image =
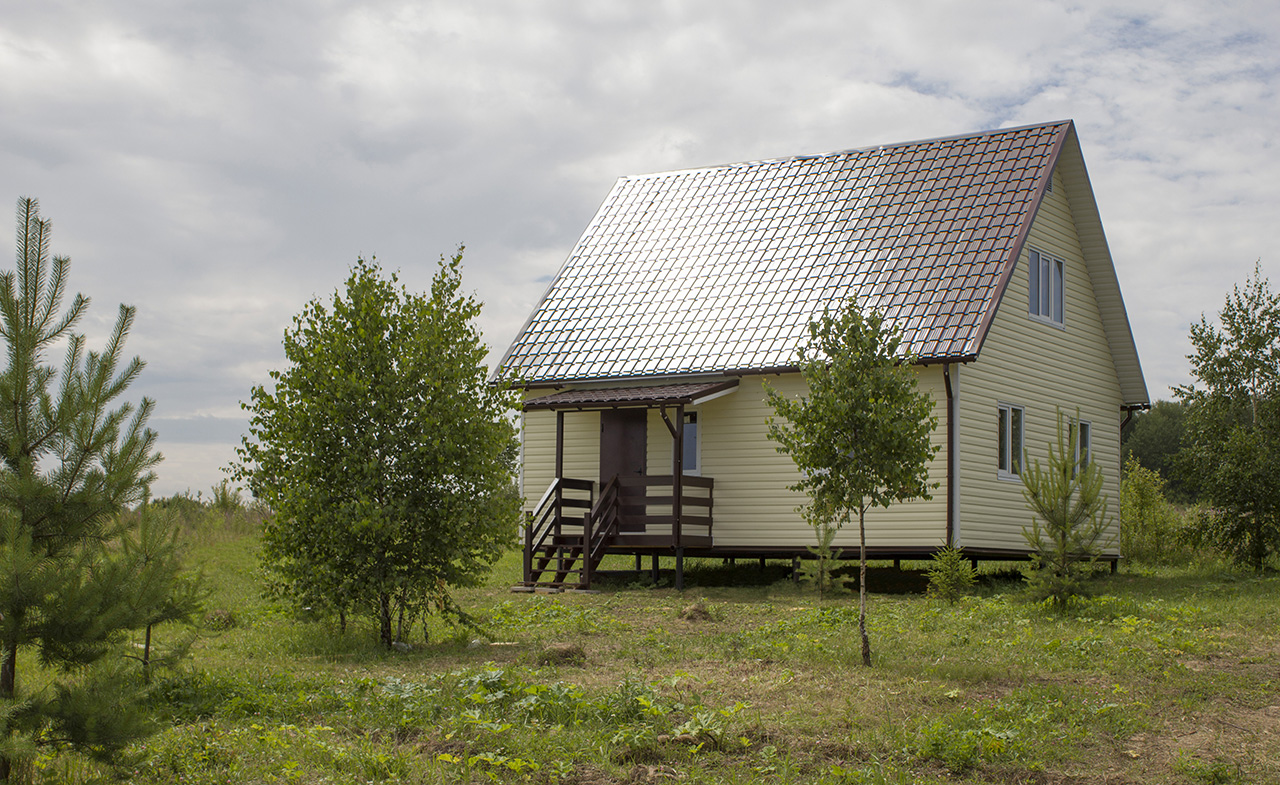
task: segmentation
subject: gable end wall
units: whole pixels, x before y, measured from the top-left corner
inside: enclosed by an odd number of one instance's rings
[[[1056,413],[1060,407],[1065,417],[1079,416],[1092,424],[1092,453],[1104,474],[1104,492],[1109,498],[1108,514],[1118,520],[1120,483],[1119,432],[1121,397],[1120,386],[1062,179],[1055,172],[1053,192],[1045,198],[977,361],[962,368],[959,398],[959,535],[957,544],[968,548],[1024,552],[1027,546],[1021,531],[1032,522],[1018,481],[997,477],[997,403],[1024,405],[1027,418],[1025,444],[1028,462],[1046,459],[1048,443],[1055,442]],[[1042,323],[1029,316],[1028,250],[1033,247],[1063,259],[1067,265],[1063,327]],[[1117,553],[1114,544],[1106,553]]]

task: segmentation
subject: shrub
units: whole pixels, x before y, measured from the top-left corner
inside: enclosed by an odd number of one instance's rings
[[[1121,553],[1126,559],[1146,564],[1184,564],[1191,560],[1194,551],[1188,544],[1179,513],[1165,498],[1166,481],[1157,471],[1143,467],[1135,456],[1131,455],[1125,464],[1121,493],[1121,530],[1120,541]]]
[[[970,562],[957,547],[949,546],[934,553],[932,565],[927,570],[929,581],[928,594],[954,604],[972,588],[976,582],[976,572]]]

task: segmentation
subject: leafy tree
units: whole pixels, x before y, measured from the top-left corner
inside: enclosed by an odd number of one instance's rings
[[[242,439],[240,476],[248,479],[250,490],[274,512],[264,530],[264,560],[282,593],[302,605],[335,610],[345,619],[347,611],[368,611],[377,617],[383,644],[393,644],[392,617],[431,608],[459,617],[447,587],[474,585],[515,538],[519,500],[510,490],[518,444],[509,413],[515,404],[511,392],[486,383],[485,348],[473,323],[481,304],[461,294],[461,249],[450,261],[442,258],[428,297],[407,292],[394,274],[386,280],[375,262],[358,259],[345,285],[327,306],[317,299],[306,306],[283,336],[288,369],[272,372],[274,391],[258,385],[251,392],[251,435]]]
[[[139,358],[123,362],[123,347],[136,311],[123,305],[103,352],[85,351],[85,338],[74,331],[90,302],[80,294],[62,311],[70,262],[64,257],[49,258],[50,227],[33,198],[18,201],[16,270],[0,273],[0,331],[7,363],[0,375],[0,657],[0,779],[8,779],[13,759],[30,753],[37,744],[68,744],[104,760],[149,730],[140,712],[133,710],[141,683],[136,670],[124,670],[122,657],[107,658],[127,632],[157,621],[156,608],[173,600],[173,570],[138,559],[124,546],[131,532],[125,507],[143,501],[161,456],[154,450],[155,434],[145,426],[154,404],[144,398],[139,405],[117,402],[144,367]],[[33,649],[43,664],[60,670],[65,675],[37,692],[19,691],[19,654]],[[48,353],[61,344],[67,350],[60,370],[48,364]]]
[[[929,395],[919,391],[909,356],[900,356],[901,340],[877,312],[865,316],[851,299],[837,314],[827,313],[809,324],[809,344],[800,353],[800,367],[808,388],[807,396],[791,400],[766,384],[767,398],[780,419],[769,418],[769,437],[778,443],[778,451],[790,455],[803,477],[791,489],[807,492],[813,509],[840,528],[857,513],[860,542],[860,628],[863,664],[869,667],[871,651],[866,629],[866,546],[865,515],[870,508],[916,498],[930,498],[926,467],[936,449],[928,439],[936,424]]]
[[[1134,453],[1125,462],[1121,490],[1121,531],[1120,550],[1125,560],[1155,564],[1173,564],[1186,562],[1192,554],[1180,525],[1178,512],[1165,496],[1166,482],[1159,472],[1143,466]]]
[[[1033,553],[1031,571],[1027,577],[1030,591],[1037,599],[1050,599],[1057,608],[1064,609],[1073,597],[1088,595],[1085,581],[1108,542],[1107,531],[1112,519],[1107,516],[1108,500],[1102,492],[1103,478],[1101,470],[1091,459],[1082,466],[1077,461],[1077,429],[1065,421],[1060,410],[1057,416],[1057,440],[1048,446],[1047,462],[1043,467],[1037,458],[1022,474],[1024,496],[1034,515],[1030,529],[1024,529],[1024,536]]]
[[[1188,405],[1186,445],[1182,456],[1184,475],[1193,479],[1202,498],[1212,506],[1208,540],[1240,562],[1260,571],[1280,547],[1280,300],[1256,265],[1253,277],[1234,287],[1219,314],[1219,328],[1203,317],[1190,328],[1192,374],[1197,383],[1178,387],[1174,394]]]
[[[1186,427],[1185,418],[1187,407],[1183,402],[1161,400],[1154,403],[1149,411],[1137,413],[1132,421],[1122,434],[1121,456],[1122,464],[1128,465],[1130,458],[1136,458],[1144,468],[1158,472],[1164,480],[1166,494],[1177,501],[1187,503],[1195,501],[1189,484],[1183,481],[1177,466],[1178,457],[1183,447]]]

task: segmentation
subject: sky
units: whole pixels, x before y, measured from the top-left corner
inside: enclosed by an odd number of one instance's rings
[[[139,310],[126,350],[148,363],[129,394],[157,402],[151,422],[165,456],[153,493],[210,492],[248,428],[241,402],[284,361],[280,337],[308,300],[331,297],[358,256],[372,256],[414,290],[426,290],[439,258],[464,245],[464,287],[486,303],[478,322],[496,360],[516,334],[618,176],[838,150],[1074,118],[1152,398],[1171,398],[1170,386],[1188,383],[1189,324],[1217,313],[1231,287],[1254,272],[1280,276],[1268,233],[1280,224],[1280,5],[1274,2],[905,0],[895,2],[726,0],[400,2],[325,0],[45,0],[0,7],[0,198],[36,197],[53,226],[52,251],[72,259],[70,287],[94,300],[80,328],[100,348],[122,302]],[[0,222],[0,246],[14,247],[14,224]]]

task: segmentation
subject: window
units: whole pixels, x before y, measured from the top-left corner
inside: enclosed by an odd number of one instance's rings
[[[1064,261],[1032,249],[1029,253],[1029,313],[1033,316],[1057,324],[1064,324]]]
[[[1006,404],[998,404],[998,476],[1006,478],[1017,478],[1021,472],[1024,449],[1024,429],[1025,413],[1023,407]]]
[[[1077,467],[1085,467],[1091,459],[1091,422],[1081,420],[1077,423],[1073,423],[1071,427],[1077,431],[1074,435],[1076,439],[1075,450],[1075,463]]]
[[[700,468],[699,429],[696,411],[684,414],[683,439],[683,474],[700,475]]]

